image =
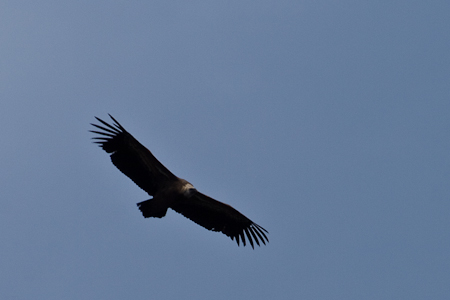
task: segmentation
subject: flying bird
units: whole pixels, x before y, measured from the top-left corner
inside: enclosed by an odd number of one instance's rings
[[[108,116],[115,122],[111,125],[99,118],[95,117],[103,126],[95,124],[90,124],[103,131],[90,130],[90,132],[101,135],[93,138],[98,145],[110,155],[113,164],[143,190],[153,198],[136,204],[145,218],[153,217],[160,218],[165,217],[168,207],[209,230],[221,232],[237,242],[239,247],[240,240],[245,247],[247,238],[249,243],[254,249],[254,242],[260,247],[260,240],[264,245],[268,240],[265,229],[253,222],[241,213],[229,205],[218,201],[200,192],[189,182],[176,176],[157,160],[150,151],[139,142],[118,123],[111,115]]]

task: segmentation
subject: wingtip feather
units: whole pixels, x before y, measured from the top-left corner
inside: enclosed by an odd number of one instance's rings
[[[246,228],[245,231],[246,234],[249,242],[253,249],[254,249],[254,244],[251,236],[250,235],[248,228]]]

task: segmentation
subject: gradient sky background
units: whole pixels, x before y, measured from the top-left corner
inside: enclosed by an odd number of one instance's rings
[[[450,1],[25,1],[15,0],[0,3],[0,169],[2,205],[0,211],[0,295],[2,299],[413,299],[450,299]],[[255,249],[239,247],[225,235],[208,231],[171,210],[164,219],[143,219],[135,204],[150,197],[114,167],[106,153],[91,143],[89,131],[95,115],[108,121],[109,112],[175,174],[192,182],[199,190],[223,202],[229,203],[270,232],[268,245]]]

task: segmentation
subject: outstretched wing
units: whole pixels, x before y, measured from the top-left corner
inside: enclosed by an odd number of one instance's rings
[[[253,249],[254,247],[253,239],[259,247],[260,246],[259,239],[264,245],[268,239],[265,233],[269,233],[265,229],[253,222],[231,206],[216,200],[199,192],[188,198],[184,198],[173,203],[170,207],[174,210],[198,224],[209,230],[222,232],[233,240],[236,239],[238,246],[241,240],[245,247],[246,242],[245,235]]]
[[[110,115],[109,115],[114,122],[112,126],[96,116],[96,119],[104,125],[90,124],[103,131],[90,131],[102,136],[94,137],[97,141],[95,142],[108,153],[111,153],[111,159],[114,165],[122,172],[136,183],[136,184],[150,195],[153,196],[165,182],[178,179],[174,174],[173,174],[155,158],[151,152],[140,143],[130,134]]]

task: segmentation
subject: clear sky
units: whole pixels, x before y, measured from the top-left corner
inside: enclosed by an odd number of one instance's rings
[[[36,1],[15,1],[0,3],[0,199],[0,298],[7,299],[406,299],[450,299],[450,1]],[[112,165],[108,155],[92,143],[90,129],[95,115],[106,120],[109,112],[175,174],[192,182],[200,191],[233,206],[269,231],[269,245],[255,248],[238,246],[223,234],[210,232],[171,210],[164,219],[143,219],[135,203],[151,198]]]

